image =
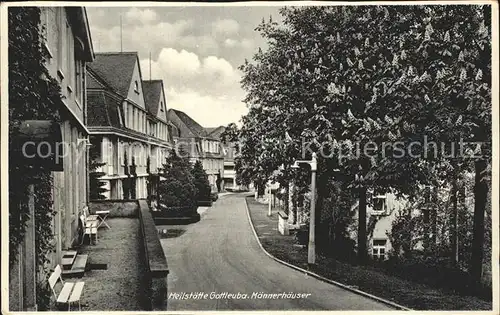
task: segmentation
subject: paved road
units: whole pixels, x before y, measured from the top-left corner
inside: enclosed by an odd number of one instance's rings
[[[170,270],[168,281],[169,298],[168,303],[168,310],[308,310],[389,310],[387,306],[332,285],[325,283],[281,264],[268,257],[259,247],[248,221],[243,194],[222,196],[210,209],[203,214],[200,222],[186,226],[167,226],[173,232],[184,233],[179,236],[161,240],[168,262]],[[280,293],[309,294],[307,298],[291,299],[250,298],[254,292],[267,294]],[[208,294],[208,299],[194,299],[176,300],[171,297],[176,293],[192,293],[200,292]],[[247,294],[248,299],[228,298],[210,298],[211,292],[231,294]]]

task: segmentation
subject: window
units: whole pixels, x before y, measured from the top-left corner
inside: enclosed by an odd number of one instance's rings
[[[77,106],[81,107],[80,103],[80,99],[82,95],[83,85],[83,76],[84,78],[82,63],[81,61],[77,59],[76,53],[76,49],[75,51],[74,58],[74,74],[73,78],[75,91],[75,99],[77,102]]]
[[[122,111],[122,107],[119,105],[117,105],[118,108],[117,109],[119,120],[119,124],[122,126],[124,126],[123,116]],[[77,90],[77,96],[78,94],[78,88]]]
[[[65,58],[63,72],[67,75],[69,75],[68,79],[69,79],[67,87],[68,91],[71,93],[73,92],[74,82],[74,78],[75,77],[70,75],[72,64],[73,55],[72,54],[72,48],[74,47],[74,43],[70,25],[68,21],[66,20],[65,26],[66,30],[65,33],[65,37],[63,38],[63,42],[65,39]]]
[[[382,213],[386,211],[386,196],[384,195],[380,196],[377,196],[373,197],[373,205],[372,209],[374,213]]]
[[[134,84],[134,90],[138,95],[139,93],[139,88],[138,81],[135,81]]]
[[[164,112],[163,106],[163,102],[161,100],[160,105],[160,111],[163,112]]]
[[[60,81],[64,80],[64,75],[63,70],[64,64],[63,59],[64,61],[64,44],[66,37],[66,31],[64,13],[64,7],[56,8],[56,22],[58,34],[56,35],[57,45],[57,74]]]
[[[372,253],[372,257],[377,260],[383,260],[385,259],[386,251],[386,245],[387,241],[384,239],[379,239],[377,240],[373,240]]]

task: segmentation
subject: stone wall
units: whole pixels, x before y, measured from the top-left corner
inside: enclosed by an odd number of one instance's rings
[[[146,299],[145,304],[146,310],[166,310],[167,304],[167,278],[169,271],[165,254],[161,245],[156,226],[146,201],[144,200],[139,200],[139,205],[140,231],[143,242],[141,246],[141,254],[144,260],[146,267],[146,274],[143,280],[143,286],[145,290]]]

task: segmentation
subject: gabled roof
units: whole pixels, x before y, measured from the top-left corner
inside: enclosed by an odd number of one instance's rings
[[[86,87],[87,90],[91,89],[108,90],[113,90],[102,78],[98,77],[98,76],[89,66],[87,63]]]
[[[152,115],[156,117],[158,113],[158,108],[162,91],[162,80],[148,80],[142,82],[143,88],[143,92],[147,111]]]
[[[178,110],[172,109],[168,109],[168,118],[179,130],[181,137],[186,138],[190,137],[201,138],[208,138],[210,137],[204,128],[189,116],[183,112]]]
[[[111,127],[122,128],[120,123],[119,112],[118,114],[120,101],[116,98],[111,96],[108,92],[104,91],[87,91],[88,120],[88,126],[105,127]]]
[[[138,61],[138,57],[137,52],[112,52],[108,53],[96,53],[95,60],[88,66],[116,92],[123,97],[127,98],[135,66]]]
[[[224,132],[225,128],[224,126],[218,126],[220,127],[205,128],[206,132],[207,130],[208,135],[216,139],[220,139],[220,135]]]

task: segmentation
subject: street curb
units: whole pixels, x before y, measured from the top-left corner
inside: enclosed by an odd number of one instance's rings
[[[259,239],[258,235],[252,222],[248,205],[247,201],[247,197],[245,197],[245,205],[248,219],[254,235],[261,250],[269,257],[278,262],[291,268],[302,272],[313,277],[330,284],[335,285],[349,291],[377,301],[387,305],[395,308],[399,310],[412,311],[412,309],[403,306],[393,302],[376,296],[360,290],[356,289],[344,284],[326,278],[313,272],[304,269],[279,259],[275,257],[265,250]]]

